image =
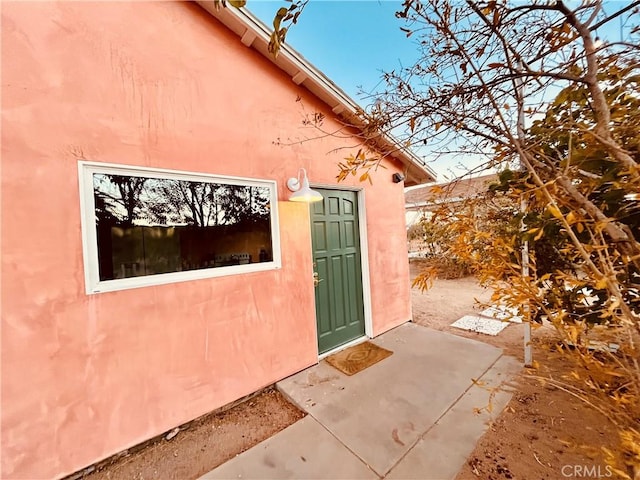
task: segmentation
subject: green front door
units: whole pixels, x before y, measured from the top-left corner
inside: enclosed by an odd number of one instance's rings
[[[346,191],[317,189],[324,197],[323,201],[311,204],[311,217],[314,271],[318,279],[315,289],[315,295],[319,353],[323,353],[364,335],[365,331],[358,213],[356,192]]]

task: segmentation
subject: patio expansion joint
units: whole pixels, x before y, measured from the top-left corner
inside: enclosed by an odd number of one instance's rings
[[[348,451],[353,455],[381,480],[385,477],[379,473],[360,456],[348,446],[332,431],[304,405],[291,395],[287,390],[279,385],[278,381],[275,386],[278,391],[291,403],[306,414],[305,416],[309,416],[315,421],[344,447]]]
[[[354,451],[345,444],[340,438],[318,419],[311,412],[306,413],[311,417],[329,433],[333,437],[347,450],[359,460],[372,472],[381,480],[385,477],[379,473],[361,457]]]
[[[457,405],[460,400],[477,384],[472,382],[470,386],[463,391],[435,421],[420,435],[417,438],[411,445],[409,449],[387,470],[381,478],[383,479],[396,468],[415,447],[420,441],[424,439],[431,430],[439,424],[439,423],[448,412]],[[504,355],[504,352],[484,370],[477,380],[479,380],[491,370],[495,365]]]

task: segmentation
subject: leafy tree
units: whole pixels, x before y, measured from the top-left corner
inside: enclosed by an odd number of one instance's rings
[[[132,226],[134,222],[140,214],[140,209],[141,205],[140,198],[143,193],[145,185],[148,179],[144,178],[118,175],[97,175],[94,179],[94,193],[96,200],[96,204],[98,215],[98,220],[111,221],[115,219],[124,226]]]
[[[622,460],[627,469],[616,469],[618,475],[630,479],[640,472],[640,373],[638,345],[640,330],[640,249],[638,224],[640,195],[640,118],[639,114],[640,44],[637,25],[640,2],[607,4],[616,10],[606,12],[601,0],[587,0],[575,5],[558,0],[508,2],[468,0],[456,5],[444,0],[406,0],[396,16],[406,22],[402,30],[414,41],[419,54],[415,64],[384,74],[385,88],[372,97],[372,107],[359,112],[358,124],[368,151],[360,150],[340,165],[339,179],[364,169],[367,180],[369,170],[379,162],[375,140],[381,132],[396,135],[403,145],[429,149],[435,156],[456,155],[460,158],[483,158],[486,166],[502,170],[499,184],[493,187],[480,208],[477,202],[466,204],[444,221],[457,234],[451,248],[459,257],[475,263],[480,279],[496,287],[496,299],[500,298],[536,320],[549,319],[576,352],[583,368],[578,375],[589,392],[600,396],[603,412],[620,427]],[[619,354],[594,355],[580,340],[586,328],[596,321],[621,331]],[[276,13],[270,51],[277,55],[288,29],[308,0],[296,0]],[[604,44],[596,36],[615,20],[626,27],[615,40],[610,33]],[[530,242],[530,260],[523,255],[523,242]],[[523,265],[530,267],[529,275],[522,275]],[[428,282],[426,275],[417,282]]]
[[[247,228],[252,224],[268,221],[270,196],[268,189],[261,187],[166,179],[160,179],[115,175],[97,175],[94,180],[94,194],[96,205],[96,213],[99,223],[129,227],[138,224],[189,225],[199,227],[243,224]]]
[[[156,180],[150,188],[150,201],[144,202],[150,218],[161,223],[186,224],[196,226],[207,226],[216,224],[218,205],[212,202],[213,191],[218,185],[208,183],[178,180]]]
[[[640,49],[636,26],[629,27],[631,40],[598,44],[594,32],[616,16],[633,23],[640,3],[625,5],[606,18],[601,2],[591,1],[570,9],[563,1],[512,3],[466,1],[464,6],[436,0],[424,2],[407,0],[398,16],[407,20],[406,35],[415,38],[422,55],[414,65],[385,74],[386,88],[377,95],[376,107],[362,116],[378,129],[399,134],[406,145],[429,145],[440,154],[485,157],[486,165],[502,169],[501,180],[480,203],[472,202],[445,217],[445,227],[456,234],[448,252],[473,263],[482,281],[495,286],[495,297],[540,321],[549,320],[578,355],[586,392],[599,396],[605,412],[621,429],[621,454],[628,469],[619,469],[617,474],[631,478],[639,469],[640,370],[637,345],[640,332],[639,154],[640,122]],[[619,333],[619,353],[596,356],[582,337],[593,322],[608,325]],[[524,241],[530,242],[529,261],[521,254]],[[531,271],[524,277],[522,268],[525,262]],[[427,284],[428,274],[417,281]],[[478,222],[478,218],[499,220]]]

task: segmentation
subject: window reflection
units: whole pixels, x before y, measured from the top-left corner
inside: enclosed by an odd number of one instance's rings
[[[93,174],[100,281],[156,274],[273,261],[273,254],[270,209],[270,191],[268,187],[108,174]]]

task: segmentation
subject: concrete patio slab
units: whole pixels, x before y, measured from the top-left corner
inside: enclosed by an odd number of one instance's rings
[[[521,368],[521,363],[511,357],[503,356],[501,350],[490,345],[409,323],[403,325],[371,341],[395,353],[391,356],[352,376],[345,375],[324,361],[278,383],[278,388],[308,414],[305,418],[205,475],[201,479],[395,479],[440,479],[455,478],[491,419],[498,416],[512,395],[509,382]],[[489,403],[492,411],[485,408]]]
[[[475,447],[478,440],[507,404],[513,393],[513,387],[509,385],[509,380],[521,370],[522,364],[514,358],[503,356],[474,384],[452,408],[446,412],[391,471],[385,478],[391,480],[454,479]]]
[[[334,479],[338,480],[349,479],[378,479],[379,477],[354,455],[311,416],[307,416],[279,433],[201,477],[200,480],[209,480],[252,479],[259,480],[282,479]]]
[[[301,408],[305,410],[322,424],[343,444],[383,478],[407,453],[433,424],[459,400],[472,385],[471,379],[479,379],[502,355],[502,350],[486,344],[408,323],[382,335],[373,342],[394,352],[390,357],[349,378],[324,362],[277,383],[278,388]]]

